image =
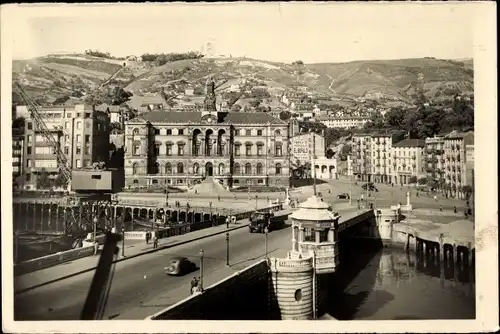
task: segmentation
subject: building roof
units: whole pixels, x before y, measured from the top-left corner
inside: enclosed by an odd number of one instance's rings
[[[154,123],[201,123],[202,116],[202,112],[194,111],[190,111],[186,112],[182,111],[173,112],[163,111],[152,111],[133,119],[132,122],[137,121],[139,122],[144,121]],[[253,113],[235,112],[220,113],[222,120],[221,124],[266,124],[268,123],[276,125],[285,125],[286,123],[266,113],[258,112]]]
[[[146,106],[151,104],[156,105],[161,104],[165,107],[166,103],[165,99],[161,96],[157,95],[153,96],[145,96],[133,95],[130,99],[130,100],[126,102],[130,107],[137,110],[142,106]]]
[[[471,131],[467,132],[460,132],[455,130],[444,136],[445,139],[461,139],[465,137],[465,136],[472,135],[475,133]]]
[[[421,148],[425,147],[425,140],[417,139],[406,139],[392,145],[392,147],[396,147],[394,148],[401,147],[421,147]]]

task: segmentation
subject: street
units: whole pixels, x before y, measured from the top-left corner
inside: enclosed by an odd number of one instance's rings
[[[265,234],[249,233],[247,227],[230,233],[230,268],[226,268],[226,235],[222,234],[150,254],[119,262],[115,266],[114,274],[105,313],[103,319],[142,319],[189,296],[190,282],[194,276],[200,276],[200,270],[181,277],[167,276],[163,271],[172,256],[185,256],[199,266],[200,262],[199,250],[204,249],[204,286],[206,287],[226,277],[232,273],[245,268],[257,260],[265,257]],[[29,291],[23,294],[15,296],[14,304],[16,320],[78,320],[94,271]],[[285,256],[291,245],[291,234],[290,227],[268,233],[268,248],[270,256]]]

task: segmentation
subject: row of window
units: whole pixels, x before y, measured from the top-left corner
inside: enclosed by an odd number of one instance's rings
[[[162,129],[155,128],[155,135],[184,135],[184,129],[168,129],[160,128]],[[236,129],[235,132],[235,136],[251,136],[252,134],[252,129]],[[133,135],[138,135],[140,134],[140,130],[138,128],[134,128],[133,133]],[[256,131],[256,135],[259,136],[263,136],[263,130],[259,129],[257,130]],[[281,130],[277,130],[274,132],[275,136],[281,136]]]
[[[233,183],[236,184],[245,184],[249,185],[254,183],[255,182],[258,184],[263,184],[265,183],[265,179],[250,179],[240,182],[240,180],[234,178]],[[184,184],[185,180],[181,179],[174,180],[168,179],[166,181],[167,184],[175,184],[180,185]],[[278,179],[273,182],[277,185],[280,185],[282,181]],[[152,184],[159,184],[159,180],[154,179],[153,181],[152,179]],[[133,179],[133,184],[139,184],[139,182],[137,179]]]
[[[156,144],[154,148],[155,155],[159,156],[163,154],[167,156],[173,156],[173,144],[165,144],[165,152],[162,152],[160,144]],[[132,154],[135,155],[141,155],[142,153],[141,146],[140,142],[137,141],[133,143]],[[283,154],[282,144],[276,142],[274,155],[280,158]],[[184,156],[185,152],[185,144],[177,144],[177,156]],[[264,156],[264,144],[257,144],[257,156]],[[239,145],[235,144],[234,149],[234,156],[241,156],[241,144]],[[245,156],[252,156],[252,145],[245,145]],[[224,150],[220,150],[219,154]]]
[[[249,163],[245,164],[243,168],[237,162],[234,166],[234,175],[252,175],[253,166]],[[168,163],[161,167],[157,162],[153,167],[153,174],[163,173],[164,174],[173,174],[173,164]],[[258,163],[255,168],[255,175],[264,175],[264,167],[262,163]],[[184,164],[180,162],[176,166],[176,174],[185,174]],[[137,162],[132,165],[132,174],[138,174],[141,168]],[[282,173],[283,168],[281,164],[279,163],[274,165],[275,173],[278,175]],[[226,166],[223,164],[219,164],[218,169],[219,175],[224,175],[226,172]],[[193,166],[193,173],[196,175],[200,174],[200,166],[196,162]]]

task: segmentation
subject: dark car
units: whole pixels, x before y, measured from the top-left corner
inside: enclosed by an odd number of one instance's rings
[[[192,262],[188,259],[185,257],[173,257],[169,262],[168,266],[164,268],[166,273],[169,275],[176,275],[174,276],[187,274],[195,270],[196,270],[196,264]]]
[[[282,215],[275,216],[275,214],[271,212],[265,212],[255,211],[249,219],[250,223],[249,228],[250,233],[256,232],[263,233],[265,232],[265,228],[267,227],[269,232],[272,230],[283,228],[285,223],[285,217]]]
[[[376,186],[371,182],[367,183],[366,183],[362,185],[362,189],[365,190],[378,192],[378,190]]]
[[[349,199],[350,197],[348,193],[343,193],[336,196],[338,197],[336,198],[341,199]]]

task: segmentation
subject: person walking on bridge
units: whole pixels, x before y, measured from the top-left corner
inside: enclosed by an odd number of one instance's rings
[[[154,249],[158,248],[158,236],[156,232],[153,238],[153,249]]]

